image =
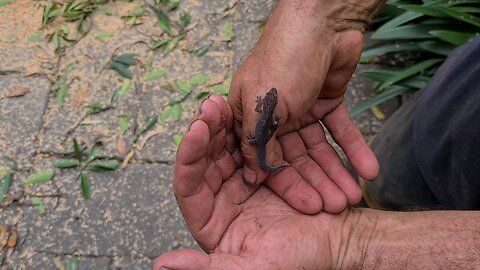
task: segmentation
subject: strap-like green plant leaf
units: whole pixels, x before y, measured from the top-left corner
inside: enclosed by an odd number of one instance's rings
[[[350,110],[350,114],[352,118],[372,107],[382,103],[394,97],[404,93],[408,91],[411,91],[411,88],[396,85],[381,93],[375,96],[356,106]]]
[[[419,50],[419,48],[417,44],[413,43],[402,43],[398,44],[388,44],[374,47],[367,49],[363,51],[361,57],[360,62],[367,62],[371,60],[375,57],[387,54],[387,53],[398,52],[414,51]]]
[[[456,10],[448,7],[437,6],[433,8],[435,9],[434,10],[441,12],[447,16],[467,23],[476,26],[476,27],[480,27],[480,18],[477,17],[473,15]]]
[[[375,33],[379,33],[393,29],[401,25],[416,19],[423,16],[421,15],[423,14],[412,12],[406,12],[396,17],[379,27]]]
[[[456,48],[456,47],[450,44],[441,41],[437,41],[429,40],[430,41],[426,41],[418,43],[418,47],[428,52],[429,52],[441,55],[448,56],[450,52]]]
[[[400,5],[399,7],[408,11],[409,11],[422,14],[422,15],[426,15],[434,17],[445,17],[446,15],[442,12],[434,8],[429,6],[419,5]]]
[[[368,71],[364,71],[359,73],[359,75],[378,82],[383,82],[388,80],[394,76],[398,74],[398,71],[388,70],[370,70]],[[431,78],[426,76],[418,75],[413,77],[403,80],[397,83],[399,85],[411,88],[418,89],[425,88]]]
[[[401,26],[380,32],[375,32],[372,36],[373,39],[387,40],[408,39],[422,39],[435,38],[429,32],[436,30],[441,30],[449,27],[444,24],[414,24],[412,25]]]
[[[391,85],[410,77],[423,71],[443,61],[443,59],[430,59],[421,62],[403,70],[403,71],[399,72],[395,75],[386,80],[381,84],[377,88],[379,91]]]
[[[441,40],[445,41],[456,46],[460,46],[467,42],[470,39],[475,36],[475,34],[462,32],[437,30],[439,31],[430,31],[429,33],[433,36],[437,37]]]

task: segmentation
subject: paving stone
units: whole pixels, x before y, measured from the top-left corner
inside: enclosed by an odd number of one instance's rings
[[[8,269],[24,270],[35,269],[59,269],[61,264],[66,270],[71,256],[60,255],[40,253],[29,251],[22,254],[13,253],[10,258],[7,262]],[[107,257],[77,257],[78,261],[78,270],[103,269],[108,269],[111,262],[111,259]]]
[[[42,117],[46,108],[47,103],[49,96],[49,90],[50,84],[48,79],[37,77],[26,77],[0,76],[0,122],[2,125],[0,129],[0,146],[3,154],[7,155],[21,163],[30,158],[34,153],[36,149],[36,138],[42,124]],[[9,98],[5,97],[12,91],[22,87],[27,88],[29,92],[23,96]]]
[[[162,165],[155,165],[131,164],[123,171],[99,173],[87,173],[92,189],[92,199],[83,201],[79,187],[79,183],[76,177],[79,171],[71,170],[66,170],[57,174],[55,180],[61,192],[66,194],[55,207],[48,209],[46,215],[40,215],[37,210],[31,207],[25,208],[25,215],[22,222],[24,226],[29,228],[29,232],[24,244],[37,252],[60,254],[74,254],[93,256],[144,256],[152,258],[170,250],[183,247],[196,248],[193,240],[186,229],[170,188],[172,173],[171,167]]]
[[[153,265],[154,260],[146,257],[138,259],[139,258],[133,258],[117,257],[113,257],[113,262],[109,269],[109,270],[113,270],[142,269],[151,269]]]
[[[0,18],[0,39],[14,40],[11,43],[5,42],[0,43],[0,53],[1,57],[0,68],[0,73],[15,73],[19,75],[46,74],[51,75],[55,72],[57,65],[57,57],[43,43],[27,41],[29,36],[41,30],[40,22],[42,21],[43,8],[34,4],[30,1],[26,0],[19,0],[12,4],[0,8],[1,13]]]

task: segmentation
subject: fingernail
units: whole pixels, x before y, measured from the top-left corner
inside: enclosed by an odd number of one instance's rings
[[[190,131],[195,122],[196,122],[200,119],[194,119],[190,124],[188,128],[188,131]]]
[[[196,112],[196,117],[200,116],[202,113],[202,107],[204,103],[208,98],[207,98],[203,100],[200,104]]]
[[[255,184],[256,182],[256,175],[255,171],[252,170],[245,166],[244,168],[244,172],[243,173],[245,181],[251,184]]]

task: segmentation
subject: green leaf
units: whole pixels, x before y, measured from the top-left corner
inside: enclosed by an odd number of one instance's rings
[[[118,92],[120,96],[124,96],[129,90],[131,87],[131,83],[133,82],[129,79],[125,79],[121,87]]]
[[[2,7],[10,4],[14,2],[16,0],[0,0],[0,7]]]
[[[182,28],[185,28],[190,24],[191,20],[191,15],[187,12],[182,12],[181,14],[180,12],[179,18],[180,24]]]
[[[125,54],[114,57],[112,61],[115,62],[123,64],[127,66],[132,66],[136,64],[137,62],[137,58],[136,60],[135,54],[130,53],[126,53],[128,54]]]
[[[398,44],[390,44],[378,46],[366,49],[362,53],[360,61],[361,63],[367,62],[371,60],[375,57],[383,55],[394,52],[399,52],[414,51],[419,50],[419,48],[417,44],[411,43],[402,43]]]
[[[103,40],[108,38],[112,38],[113,36],[113,34],[109,32],[104,31],[100,31],[96,33],[94,37],[99,40]]]
[[[193,86],[203,85],[207,83],[211,79],[210,76],[206,75],[197,75],[188,81],[187,84]]]
[[[162,112],[161,116],[160,117],[160,121],[161,123],[165,123],[171,115],[172,113],[172,106],[166,106]]]
[[[180,103],[178,103],[172,106],[172,118],[174,121],[175,122],[179,122],[177,121],[181,120],[182,114],[182,107]]]
[[[172,139],[174,144],[178,147],[180,143],[183,138],[183,136],[179,134],[175,134]]]
[[[168,16],[160,9],[156,9],[154,10],[156,17],[157,15],[157,25],[166,33],[171,36],[173,35],[172,28],[171,30],[170,20]]]
[[[42,199],[38,197],[33,197],[32,196],[31,201],[33,205],[37,210],[39,213],[40,214],[45,214],[45,207]]]
[[[133,74],[128,70],[128,66],[123,64],[122,63],[113,61],[109,66],[110,69],[114,70],[121,76],[128,79],[132,79],[133,78]]]
[[[175,96],[170,99],[168,105],[173,106],[175,104],[183,102],[191,93],[184,92],[180,92],[179,94]]]
[[[213,42],[209,42],[209,43],[203,45],[199,48],[194,51],[193,54],[198,57],[203,56],[207,51],[208,53],[208,51],[213,44]]]
[[[57,159],[59,160],[55,160],[53,164],[54,164],[55,167],[60,168],[69,168],[76,167],[80,166],[80,161],[72,159]]]
[[[133,143],[135,143],[142,134],[143,134],[150,129],[157,123],[158,119],[157,113],[153,115],[148,117],[146,120],[145,126],[136,134],[133,140]]]
[[[95,114],[108,110],[112,108],[110,105],[105,106],[98,101],[95,101],[89,105],[88,106],[88,114],[91,115]]]
[[[477,17],[473,15],[456,10],[448,7],[437,6],[436,5],[435,10],[440,12],[450,17],[467,23],[473,25],[477,27],[480,27],[480,18]]]
[[[216,93],[224,95],[227,95],[229,92],[229,88],[226,87],[222,85],[215,85],[211,87],[211,90]]]
[[[16,42],[16,38],[0,38],[0,42],[7,43],[14,43]]]
[[[418,47],[426,51],[437,54],[447,56],[456,48],[455,46],[444,42],[432,41],[426,41],[418,43]]]
[[[382,90],[386,87],[405,79],[423,71],[443,61],[443,59],[429,59],[416,64],[410,67],[403,70],[382,83],[383,84],[379,85],[378,90]]]
[[[71,257],[67,264],[66,270],[77,270],[78,268],[79,262],[77,257]]]
[[[372,39],[388,40],[403,39],[418,39],[433,38],[435,37],[428,33],[431,31],[443,29],[447,28],[447,26],[443,24],[416,24],[403,26],[380,32],[376,32],[372,35]]]
[[[8,172],[1,178],[0,183],[0,203],[2,203],[7,194],[8,194],[11,182],[12,177],[12,173],[10,172]]]
[[[231,41],[233,37],[233,23],[230,21],[228,21],[224,24],[223,29],[223,41]]]
[[[25,181],[24,184],[27,185],[31,185],[42,184],[48,182],[53,179],[54,175],[55,175],[54,171],[50,169],[51,170],[49,170],[38,172],[29,176]]]
[[[122,132],[122,134],[126,132],[129,128],[129,121],[128,116],[124,115],[119,115],[118,118],[118,123]]]
[[[405,10],[413,12],[423,14],[421,15],[426,15],[434,17],[445,17],[444,13],[438,10],[431,6],[413,5],[399,5],[399,7]]]
[[[98,172],[105,171],[114,170],[119,166],[119,162],[115,160],[106,160],[108,161],[103,161],[94,163],[88,166],[87,170]]]
[[[385,31],[388,31],[397,27],[403,24],[411,21],[416,19],[423,16],[421,15],[423,14],[412,12],[406,12],[396,17],[385,23],[379,28],[374,32],[377,33],[381,33]]]
[[[80,163],[82,160],[82,154],[76,138],[74,138],[72,139],[73,143],[73,147],[75,155],[75,156]]]
[[[86,199],[90,199],[91,197],[91,191],[90,184],[87,177],[84,173],[85,172],[81,172],[80,175],[80,184],[82,192],[82,196]]]
[[[102,13],[106,15],[113,15],[113,12],[108,7],[104,6],[98,6],[95,10],[95,12],[100,13]]]
[[[201,92],[196,95],[196,99],[198,100],[202,100],[206,98],[209,94],[209,92],[203,91]]]
[[[163,47],[163,53],[164,55],[168,55],[172,50],[176,48],[180,40],[184,39],[186,35],[185,34],[181,34],[181,35],[174,37],[173,37],[171,41],[166,44],[167,45]]]
[[[101,143],[96,143],[91,149],[87,157],[87,162],[90,162],[94,160],[103,150],[103,144]]]
[[[437,37],[441,40],[445,41],[456,46],[460,46],[467,42],[470,39],[475,36],[474,34],[462,32],[448,31],[430,31],[429,33],[433,36]]]
[[[168,38],[164,38],[154,41],[152,44],[152,49],[156,49],[164,46],[168,44],[173,38],[171,37],[166,37]]]
[[[167,75],[167,70],[162,68],[151,72],[145,75],[141,80],[143,82],[154,80],[161,78]]]
[[[35,33],[27,37],[27,40],[31,42],[36,42],[41,40],[45,37],[44,36],[43,32],[39,32]]]
[[[392,87],[377,95],[356,106],[350,110],[350,117],[354,117],[363,112],[371,108],[372,107],[382,103],[389,99],[404,93],[411,90],[411,88],[396,85],[392,86]]]
[[[396,75],[399,71],[389,70],[372,70],[368,71],[363,71],[358,74],[362,76],[378,82],[383,82],[387,80]],[[420,89],[425,88],[431,78],[429,77],[417,75],[401,81],[397,83],[399,85],[412,88]]]
[[[62,107],[64,103],[65,99],[66,96],[69,89],[69,86],[66,84],[62,85],[61,85],[59,89],[58,88],[56,96],[57,104],[60,106],[58,107]]]
[[[4,154],[2,158],[4,162],[4,163],[13,170],[17,170],[18,167],[16,161],[9,157],[10,156],[5,155]]]
[[[182,92],[186,93],[190,93],[192,90],[191,85],[188,84],[179,80],[176,80],[176,85]]]

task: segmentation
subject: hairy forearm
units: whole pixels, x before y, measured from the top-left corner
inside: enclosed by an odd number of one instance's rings
[[[357,259],[357,265],[365,269],[465,269],[480,268],[480,211],[433,211],[411,212],[389,212],[366,209],[359,209],[352,215],[356,221],[353,225],[359,227],[354,231],[359,244],[351,244],[351,251],[357,251],[360,255]]]
[[[329,26],[336,31],[341,31],[349,29],[359,30],[363,32],[371,23],[373,19],[378,13],[386,2],[386,0],[348,0],[344,1],[326,0],[282,0],[279,4],[279,8],[293,9],[297,12],[305,11],[304,15],[318,17],[319,20],[324,19]]]

